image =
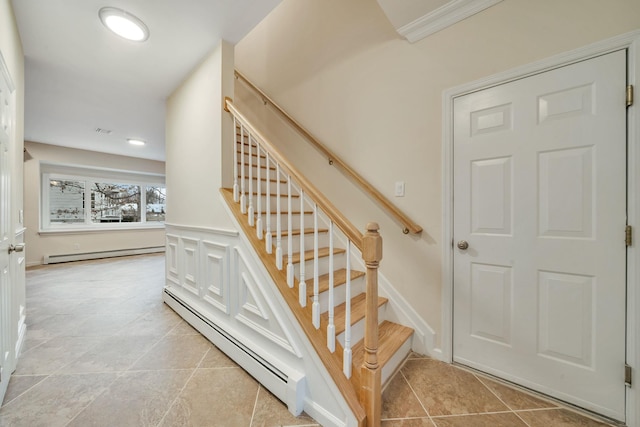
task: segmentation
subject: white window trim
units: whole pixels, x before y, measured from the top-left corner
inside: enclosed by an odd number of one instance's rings
[[[163,175],[109,169],[81,167],[77,166],[46,163],[41,163],[40,173],[41,177],[40,194],[40,215],[39,234],[53,234],[116,231],[158,229],[165,229],[165,223],[156,221],[146,222],[146,191],[141,190],[149,186],[165,186],[165,176]],[[141,186],[140,209],[141,222],[113,223],[91,223],[90,188],[85,187],[84,223],[60,223],[51,223],[49,213],[50,200],[49,185],[51,178],[73,181],[83,181],[87,183],[96,182],[110,182]]]

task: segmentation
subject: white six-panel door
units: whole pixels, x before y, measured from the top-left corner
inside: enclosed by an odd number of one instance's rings
[[[12,347],[12,297],[9,248],[10,242],[10,186],[9,182],[10,174],[9,155],[8,155],[10,136],[13,131],[14,106],[12,93],[10,89],[11,85],[0,68],[0,378],[0,403],[3,398],[8,385],[10,374],[13,369],[11,365]]]
[[[624,230],[626,222],[626,109],[624,101],[626,82],[626,54],[623,50],[456,98],[454,110],[454,360],[619,420],[625,419],[625,253]]]

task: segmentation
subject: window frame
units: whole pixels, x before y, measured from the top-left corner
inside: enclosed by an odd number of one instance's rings
[[[109,169],[84,167],[45,163],[41,163],[40,168],[40,230],[40,234],[53,233],[128,230],[161,229],[165,228],[165,221],[147,221],[147,208],[146,193],[148,187],[165,187],[165,198],[166,192],[165,175]],[[91,218],[91,196],[94,183],[108,183],[140,186],[140,222],[93,222]],[[50,183],[51,179],[55,180],[84,182],[84,207],[83,222],[68,223],[52,222],[50,215]]]

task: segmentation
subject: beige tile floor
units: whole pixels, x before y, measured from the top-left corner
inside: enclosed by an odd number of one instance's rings
[[[293,417],[282,403],[162,303],[161,292],[164,281],[164,259],[161,254],[55,265],[30,269],[27,273],[28,332],[24,348],[0,411],[0,426],[51,427],[57,426],[162,427],[185,426],[261,427],[284,426],[318,426],[309,416]],[[516,390],[468,371],[414,353],[386,388],[383,398],[383,426],[474,427],[528,426],[533,427],[592,427],[608,425],[560,407],[554,403]]]

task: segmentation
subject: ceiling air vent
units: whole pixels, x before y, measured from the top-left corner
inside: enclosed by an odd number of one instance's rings
[[[112,131],[107,129],[100,128],[96,128],[95,131],[96,133],[101,134],[108,135],[112,133]]]

